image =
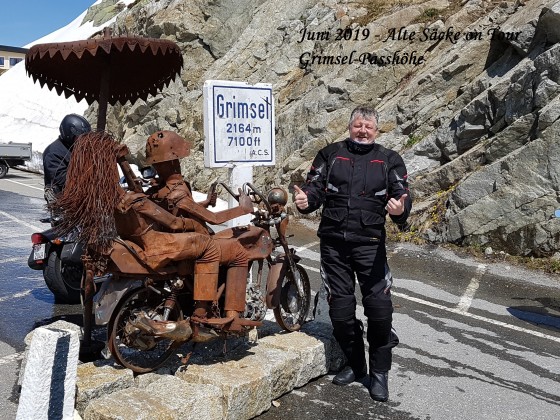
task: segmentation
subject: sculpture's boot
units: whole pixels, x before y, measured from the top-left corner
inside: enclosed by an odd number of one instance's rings
[[[219,264],[195,264],[194,283],[194,287],[193,296],[195,303],[193,314],[194,317],[202,319],[206,319],[210,310],[211,303],[216,300],[217,294],[218,276]]]
[[[242,328],[235,320],[240,318],[245,313],[246,299],[246,290],[248,270],[247,266],[233,267],[229,267],[227,271],[224,308],[226,318],[232,318],[233,322],[226,328],[230,331],[238,331]]]
[[[227,272],[224,310],[232,316],[238,316],[245,312],[246,302],[246,293],[248,269],[247,265],[239,267],[229,267]]]
[[[219,265],[217,264],[195,264],[194,281],[194,286],[193,297],[195,301],[206,301],[211,302],[216,299],[217,291],[219,269]]]
[[[226,281],[225,302],[224,304],[225,318],[209,318],[206,323],[217,327],[229,332],[240,332],[244,331],[242,327],[262,326],[262,322],[249,320],[242,317],[245,311],[246,301],[246,290],[248,266],[236,266],[228,268]]]
[[[191,337],[193,332],[189,320],[171,321],[162,321],[154,320],[146,316],[144,312],[140,312],[134,319],[130,321],[131,325],[143,331],[148,334],[181,342],[189,340]]]

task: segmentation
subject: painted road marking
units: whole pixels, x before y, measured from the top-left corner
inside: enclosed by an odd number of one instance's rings
[[[461,298],[457,306],[457,310],[461,312],[468,312],[475,294],[479,287],[479,281],[486,271],[487,267],[485,264],[479,264],[476,270],[475,275],[471,280],[465,292]]]
[[[10,219],[15,222],[28,227],[32,229],[33,231],[37,232],[41,232],[45,229],[41,228],[40,228],[22,220],[15,217],[3,211],[0,211],[0,215],[2,215]]]
[[[313,267],[305,265],[298,263],[301,267],[307,270],[319,273],[320,271],[320,269]]]
[[[8,263],[11,262],[22,261],[23,259],[23,257],[11,257],[13,258],[0,259],[0,264]]]
[[[297,252],[301,251],[306,250],[311,247],[316,245],[320,244],[320,241],[316,241],[309,243],[305,245],[295,248],[296,253]]]
[[[525,333],[550,340],[560,343],[560,337],[557,337],[507,323],[489,318],[473,314],[467,312],[470,307],[473,298],[479,285],[479,280],[486,271],[487,265],[481,264],[476,268],[476,273],[469,285],[465,293],[462,297],[457,307],[449,307],[422,299],[410,296],[403,293],[392,291],[392,294],[400,298],[456,314],[494,325]],[[299,264],[305,269],[315,272],[319,272],[319,269],[307,265]],[[306,246],[302,246],[301,249],[304,250]]]
[[[13,239],[25,237],[30,238],[31,235],[28,233],[22,233],[24,234],[11,235],[10,233],[9,238],[9,239]],[[8,237],[6,237],[0,236],[1,239],[8,239]]]
[[[0,303],[7,301],[11,299],[17,298],[24,297],[30,294],[32,291],[31,289],[16,293],[12,295],[1,297],[0,298]]]
[[[11,180],[7,179],[3,180],[5,181],[20,185],[35,189],[42,191],[44,191],[44,188],[41,188],[30,185],[16,181]]]
[[[513,330],[533,335],[542,338],[548,339],[560,343],[560,337],[557,337],[513,325],[500,321],[466,312],[464,312],[457,308],[452,308],[410,296],[397,292],[392,292],[393,295],[405,299],[424,305],[467,317],[481,321]]]
[[[14,353],[0,358],[0,365],[16,362],[23,359],[23,352],[18,352],[20,353]]]

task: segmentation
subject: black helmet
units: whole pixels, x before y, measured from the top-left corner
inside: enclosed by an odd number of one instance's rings
[[[70,146],[74,143],[76,137],[82,134],[87,133],[91,131],[91,127],[88,121],[83,117],[79,115],[75,114],[69,114],[64,117],[61,123],[59,128],[60,134],[60,138],[62,142]]]

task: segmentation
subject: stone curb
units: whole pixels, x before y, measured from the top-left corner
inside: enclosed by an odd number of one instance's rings
[[[179,355],[172,359],[167,366],[153,373],[135,376],[132,372],[115,364],[112,359],[78,365],[76,397],[76,409],[84,420],[135,419],[217,419],[239,420],[252,418],[268,410],[276,398],[314,379],[342,366],[343,356],[332,335],[332,326],[322,322],[311,322],[303,326],[300,332],[285,333],[279,330],[276,324],[268,322],[258,332],[263,337],[253,344],[246,338],[227,339],[228,353],[223,354],[223,340],[217,340],[205,346],[189,343],[177,350],[181,357],[191,352],[187,366],[181,366]]]

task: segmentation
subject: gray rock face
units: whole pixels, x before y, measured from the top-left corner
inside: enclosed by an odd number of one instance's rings
[[[302,182],[316,152],[323,146],[346,137],[349,112],[358,104],[369,103],[380,110],[380,143],[402,153],[408,167],[415,204],[412,221],[418,232],[428,240],[483,245],[522,255],[549,256],[559,249],[556,221],[551,220],[552,210],[558,206],[558,181],[554,164],[559,158],[553,135],[559,115],[560,53],[560,8],[555,1],[496,2],[478,1],[463,2],[461,8],[453,8],[448,0],[410,1],[375,9],[367,2],[249,0],[229,4],[211,1],[143,0],[130,5],[115,24],[115,32],[166,38],[177,42],[183,52],[185,64],[181,77],[162,93],[133,105],[111,108],[107,126],[127,143],[137,162],[142,164],[145,140],[154,130],[171,129],[194,142],[192,154],[182,162],[183,172],[195,188],[203,191],[216,179],[226,180],[225,171],[203,168],[203,116],[202,87],[206,79],[272,83],[276,104],[276,167],[258,167],[253,171],[256,185],[265,189],[277,184],[288,186]],[[446,212],[430,223],[434,202],[447,197]],[[379,58],[407,56],[407,64],[380,64]],[[346,29],[353,35],[349,40],[335,38]],[[110,10],[109,2],[94,15],[101,20],[103,10]],[[421,64],[409,62],[422,56]]]

